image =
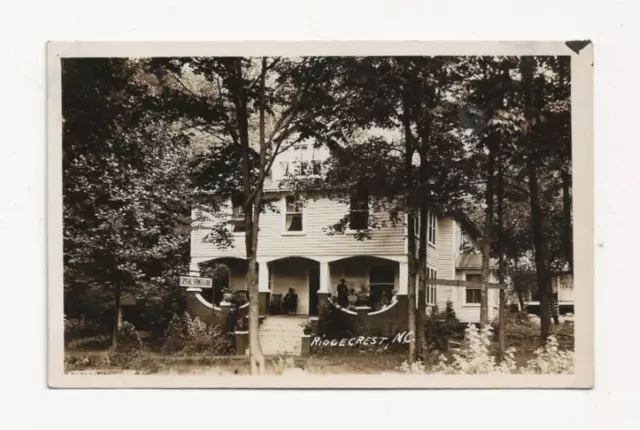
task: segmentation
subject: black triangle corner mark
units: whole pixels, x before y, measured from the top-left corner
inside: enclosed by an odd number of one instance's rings
[[[568,47],[577,54],[579,54],[581,50],[591,43],[591,41],[589,40],[577,40],[575,41],[569,41],[565,42],[566,46]]]

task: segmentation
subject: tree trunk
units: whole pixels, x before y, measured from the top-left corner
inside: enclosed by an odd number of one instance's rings
[[[497,191],[496,189],[497,198],[498,250],[498,256],[499,260],[498,269],[498,279],[499,283],[504,284],[506,271],[504,255],[504,234],[503,211],[504,185],[504,157],[501,150],[499,151],[498,164]],[[499,359],[503,360],[505,351],[505,290],[500,288],[499,295]]]
[[[417,265],[415,255],[413,258],[409,253],[408,260],[408,284],[408,323],[409,331],[411,334],[409,346],[408,360],[409,364],[415,363],[416,351],[416,325],[417,321],[416,314],[416,282],[417,278],[416,269]],[[413,249],[415,250],[415,239]],[[408,249],[412,249],[410,245]]]
[[[424,355],[426,312],[426,297],[428,274],[428,223],[429,219],[428,200],[429,191],[428,186],[429,174],[428,157],[427,153],[428,149],[430,128],[429,119],[422,133],[422,143],[419,150],[420,156],[420,188],[424,190],[419,193],[420,214],[419,221],[418,254],[418,291],[416,323],[416,359],[421,359]]]
[[[572,222],[571,207],[572,201],[570,187],[571,189],[571,175],[565,166],[561,170],[562,187],[563,195],[563,212],[565,235],[565,248],[566,258],[570,272],[573,273],[573,241]]]
[[[115,347],[117,346],[118,337],[118,333],[120,328],[122,324],[122,317],[121,294],[121,289],[119,284],[115,286],[114,293],[115,304],[114,315],[114,323],[112,335],[112,346]]]
[[[408,281],[407,295],[408,307],[408,329],[412,334],[410,337],[408,360],[409,364],[414,363],[416,354],[416,293],[417,267],[416,254],[415,219],[412,192],[413,187],[412,160],[414,151],[412,134],[410,123],[410,96],[408,86],[403,89],[403,111],[402,119],[405,137],[405,159],[404,159],[406,187],[407,224],[407,237]]]
[[[428,278],[427,259],[427,228],[422,226],[428,222],[428,211],[421,208],[419,222],[420,220],[420,230],[418,255],[418,286],[417,303],[416,324],[416,360],[420,360],[424,359],[424,355],[426,314],[426,294]]]
[[[562,135],[561,147],[561,168],[560,166],[562,185],[563,213],[564,222],[565,256],[570,272],[573,273],[573,241],[572,218],[572,212],[571,207],[572,203],[571,188],[572,183],[571,172],[571,143],[570,132]],[[560,85],[570,91],[569,86],[567,69],[570,68],[570,62],[559,57],[559,77]]]
[[[262,193],[253,193],[251,185],[251,177],[248,114],[246,95],[242,78],[242,67],[241,60],[237,60],[235,73],[236,89],[237,93],[234,99],[238,128],[242,150],[243,188],[245,201],[244,206],[246,230],[245,239],[245,246],[247,262],[247,270],[246,281],[249,294],[249,334],[250,368],[252,374],[263,374],[265,369],[265,360],[261,348],[259,338],[259,296],[257,267],[257,253],[259,226],[259,218],[261,205]],[[264,80],[260,83],[264,94]]]
[[[488,306],[488,286],[490,275],[490,264],[493,222],[494,206],[494,181],[495,175],[496,141],[497,135],[491,132],[488,138],[488,146],[489,152],[488,156],[487,173],[485,200],[486,207],[485,212],[485,223],[482,248],[482,268],[481,272],[482,276],[481,300],[480,313],[480,324],[482,328],[489,323]]]
[[[549,278],[546,264],[547,260],[545,242],[543,235],[543,227],[544,221],[540,203],[537,169],[533,159],[537,154],[531,133],[526,133],[522,136],[525,141],[526,154],[526,165],[528,181],[532,221],[532,233],[534,245],[536,273],[540,303],[541,333],[541,343],[546,343],[550,330],[550,322]],[[527,124],[532,124],[532,110],[534,103],[533,74],[533,58],[528,56],[522,56],[520,65],[524,95],[524,108]]]
[[[532,229],[534,245],[536,270],[538,290],[540,301],[541,335],[541,341],[545,343],[550,331],[550,309],[548,273],[546,265],[546,253],[543,235],[543,217],[540,206],[539,197],[539,192],[536,168],[529,157],[527,161],[527,168],[529,180],[530,200],[532,216]]]

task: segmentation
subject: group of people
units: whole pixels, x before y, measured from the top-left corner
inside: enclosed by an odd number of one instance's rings
[[[341,278],[339,283],[336,289],[337,293],[337,304],[342,307],[345,308],[353,307],[359,305],[364,305],[376,310],[381,309],[390,304],[392,299],[392,290],[384,289],[377,291],[366,292],[363,285],[363,290],[360,295],[357,295],[354,288],[349,288],[344,278]],[[361,297],[365,298],[363,303]]]
[[[367,293],[364,289],[359,296],[353,288],[349,288],[344,278],[341,278],[339,283],[336,288],[337,294],[337,304],[341,307],[348,308],[360,305],[365,305],[370,307],[375,310],[381,309],[387,306],[391,303],[393,295],[392,291],[387,289],[383,289],[379,291]],[[297,314],[298,300],[298,296],[293,288],[289,288],[282,301],[280,307],[283,313],[289,315],[293,315]],[[362,302],[362,297],[364,297],[364,302]]]

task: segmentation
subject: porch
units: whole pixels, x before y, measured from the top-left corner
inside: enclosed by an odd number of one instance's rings
[[[401,278],[407,279],[401,275],[407,265],[397,261],[377,256],[356,256],[334,259],[316,259],[295,256],[276,259],[261,263],[259,273],[268,275],[259,277],[261,295],[267,295],[265,315],[282,314],[282,304],[288,291],[292,288],[297,296],[297,307],[294,314],[317,316],[320,308],[325,305],[328,298],[333,298],[335,304],[338,300],[338,286],[343,280],[349,295],[349,306],[368,307],[369,310],[376,311],[392,301],[394,296],[403,292]]]
[[[395,259],[365,255],[358,255],[343,258],[335,257],[313,258],[301,256],[291,256],[259,261],[257,270],[260,298],[260,316],[285,314],[282,304],[289,289],[293,289],[297,297],[297,306],[292,314],[303,316],[317,316],[319,309],[331,299],[334,303],[338,303],[338,286],[343,279],[349,294],[349,308],[353,310],[356,306],[374,312],[381,310],[398,295],[407,295],[407,264],[400,258]],[[214,278],[214,288],[200,302],[210,309],[215,309],[222,299],[221,288],[228,287],[238,291],[248,293],[246,285],[246,260],[239,258],[222,258],[207,261],[206,265],[215,266],[214,262],[222,263],[226,269]],[[205,270],[201,270],[203,261],[197,267],[202,276],[212,276]],[[196,268],[192,265],[192,272]]]

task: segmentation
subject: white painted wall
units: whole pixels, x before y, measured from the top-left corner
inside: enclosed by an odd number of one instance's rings
[[[318,263],[313,261],[301,259],[293,259],[291,260],[285,260],[275,261],[270,264],[271,278],[271,293],[276,294],[281,294],[283,299],[289,288],[294,288],[298,297],[298,306],[297,310],[298,314],[309,314],[309,269],[312,267],[317,267]]]
[[[561,276],[554,276],[553,279],[554,290],[558,292],[558,301],[563,301],[574,302],[574,291],[573,276],[567,275]]]
[[[303,232],[284,232],[284,195],[278,193],[280,213],[269,213],[261,215],[258,254],[258,259],[267,257],[303,256],[312,258],[322,256],[377,255],[402,255],[404,251],[404,230],[401,224],[385,227],[372,232],[372,239],[359,241],[350,234],[328,236],[324,229],[342,218],[348,212],[348,205],[329,199],[307,200],[303,213]],[[229,256],[244,258],[244,233],[236,233],[234,247],[219,249],[213,244],[202,241],[209,231],[202,229],[193,229],[191,237],[191,258],[217,258]]]

